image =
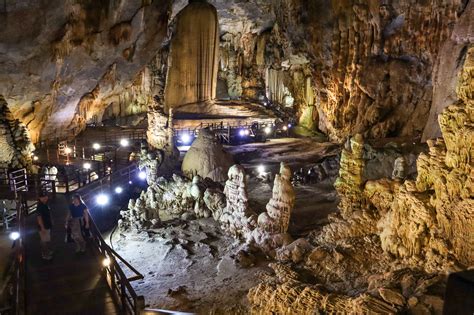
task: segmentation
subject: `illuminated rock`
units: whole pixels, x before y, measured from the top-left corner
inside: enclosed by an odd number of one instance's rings
[[[224,182],[227,178],[227,172],[234,162],[232,156],[226,152],[216,138],[214,133],[206,129],[201,129],[198,136],[186,153],[182,163],[182,170],[184,174],[190,178],[195,175],[199,175],[203,178],[209,178],[217,182]]]

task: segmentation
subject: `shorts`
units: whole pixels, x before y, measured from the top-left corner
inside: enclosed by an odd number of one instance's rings
[[[41,242],[50,242],[51,240],[51,231],[50,229],[40,230],[39,232]]]

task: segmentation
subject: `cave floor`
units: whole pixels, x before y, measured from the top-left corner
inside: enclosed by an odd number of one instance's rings
[[[256,256],[243,265],[238,262],[237,253],[244,245],[232,237],[225,235],[213,218],[187,221],[175,220],[166,221],[163,228],[145,232],[127,232],[114,235],[114,245],[118,252],[144,275],[145,279],[132,283],[140,296],[144,295],[148,306],[154,308],[196,312],[200,314],[229,314],[248,313],[247,291],[260,282],[259,274],[269,270],[267,258]],[[327,157],[337,155],[340,147],[331,143],[319,143],[306,139],[284,138],[286,139],[273,139],[264,143],[255,143],[225,148],[244,166],[248,175],[248,191],[251,208],[257,213],[263,212],[272,192],[273,181],[266,182],[258,179],[255,172],[257,165],[264,164],[268,171],[278,172],[280,161],[288,163],[294,170],[304,166],[314,165]],[[295,186],[296,198],[296,206],[292,214],[289,233],[295,238],[306,234],[316,226],[324,222],[329,213],[336,211],[337,200],[333,185],[335,177],[333,176],[316,183]]]

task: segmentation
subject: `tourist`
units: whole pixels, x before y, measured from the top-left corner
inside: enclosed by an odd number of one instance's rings
[[[48,204],[48,195],[45,193],[41,193],[39,196],[39,200],[37,206],[37,220],[39,231],[41,250],[42,258],[45,260],[51,260],[53,252],[50,247],[51,237],[52,221],[51,214],[51,210]]]
[[[85,251],[86,243],[82,234],[82,225],[85,229],[89,229],[89,219],[87,207],[84,203],[80,195],[76,194],[72,198],[71,203],[69,207],[69,212],[66,221],[66,229],[70,227],[73,239],[76,244],[76,253],[84,253]]]

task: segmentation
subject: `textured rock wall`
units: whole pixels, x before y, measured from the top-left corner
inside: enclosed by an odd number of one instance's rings
[[[315,239],[322,241],[335,241],[342,238],[357,237],[373,234],[379,235],[382,249],[393,257],[400,259],[413,266],[422,266],[429,271],[441,270],[455,266],[471,266],[474,261],[474,246],[472,239],[474,220],[474,177],[472,160],[474,137],[473,120],[474,92],[474,47],[467,51],[462,72],[458,76],[457,94],[459,101],[445,109],[439,118],[443,138],[428,141],[429,150],[427,154],[421,153],[417,161],[417,180],[405,180],[401,178],[372,180],[364,182],[360,175],[365,163],[359,161],[360,154],[355,156],[344,149],[341,159],[340,177],[336,182],[336,188],[341,195],[341,215],[330,222]],[[351,144],[360,143],[352,139]],[[357,152],[352,145],[352,153]]]
[[[23,123],[14,118],[8,107],[8,105],[2,95],[0,95],[0,168],[26,168],[31,170],[32,164],[32,154],[35,148],[31,141],[28,131]]]
[[[275,0],[274,5],[277,23],[288,44],[281,49],[286,57],[292,54],[304,53],[310,59],[318,113],[318,127],[333,138],[342,140],[345,136],[360,133],[367,137],[406,136],[421,135],[430,109],[433,91],[431,83],[434,64],[438,61],[440,47],[449,36],[463,5],[459,0],[441,2],[437,1],[409,1],[385,2],[357,0],[347,1],[314,1],[309,3],[301,0]]]
[[[100,119],[104,110],[112,103],[117,103],[133,82],[139,72],[156,54],[167,32],[168,12],[170,1],[82,1],[7,1],[0,12],[0,94],[4,95],[14,116],[24,123],[30,131],[33,141],[63,135],[82,128],[88,120]]]

